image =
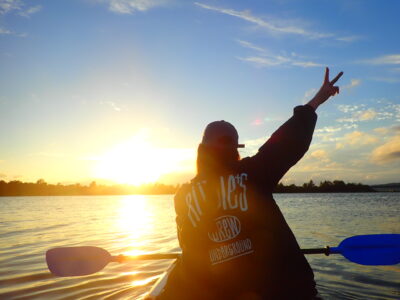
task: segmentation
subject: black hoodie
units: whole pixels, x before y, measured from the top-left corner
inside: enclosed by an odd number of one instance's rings
[[[317,115],[312,107],[306,105],[295,107],[293,116],[278,129],[259,150],[257,154],[239,161],[233,172],[207,177],[197,176],[188,184],[183,185],[175,197],[176,218],[179,242],[182,249],[182,258],[168,282],[164,298],[187,299],[311,299],[317,295],[313,273],[284,217],[272,196],[273,189],[288,170],[300,160],[309,148],[317,119]]]

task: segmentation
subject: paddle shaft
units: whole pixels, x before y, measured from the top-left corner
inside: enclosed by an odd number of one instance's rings
[[[111,262],[117,262],[121,263],[129,261],[138,260],[147,260],[168,259],[176,259],[180,257],[182,253],[158,253],[156,254],[148,254],[133,256],[120,255],[111,257]],[[301,249],[302,254],[323,254],[327,255],[332,254],[330,251],[330,247],[328,246],[324,248],[321,248]]]
[[[327,256],[333,253],[329,250],[332,249],[328,246],[327,246],[323,248],[317,248],[305,249],[301,249],[301,252],[304,254],[325,254]]]
[[[148,260],[167,259],[176,259],[180,257],[182,255],[179,253],[160,253],[156,254],[148,254],[133,256],[120,255],[111,257],[111,262],[117,262],[121,263],[129,261],[138,260]]]

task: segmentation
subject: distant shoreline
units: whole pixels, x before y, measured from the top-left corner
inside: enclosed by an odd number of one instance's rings
[[[172,195],[171,196],[175,195],[175,193],[155,194],[143,194],[137,193],[139,194],[94,194],[90,195],[84,194],[78,194],[70,195],[72,194],[60,195],[61,194],[55,195],[27,195],[29,194],[23,195],[0,195],[0,200],[1,198],[12,197],[47,197],[69,197],[82,196],[86,197],[109,196],[141,196],[139,195],[146,196]],[[371,191],[369,192],[273,192],[273,194],[352,194],[352,193],[356,194],[365,193],[365,194],[372,193],[399,193],[399,191]]]
[[[179,189],[180,185],[168,185],[160,183],[146,184],[139,186],[115,184],[117,185],[99,185],[94,181],[88,185],[74,184],[65,185],[59,184],[48,184],[42,178],[35,183],[30,182],[12,181],[7,182],[0,180],[0,197],[13,196],[104,196],[111,195],[115,196],[120,195],[172,195]],[[321,181],[318,186],[311,180],[309,182],[299,186],[293,184],[289,185],[285,185],[279,183],[273,193],[279,194],[282,193],[360,193],[383,192],[400,192],[400,183],[395,183],[380,185],[370,186],[359,183],[346,183],[340,180],[330,181]]]
[[[170,195],[175,195],[175,193],[157,193],[159,194],[151,193],[146,194],[142,193],[135,194],[81,194],[40,194],[41,195],[35,194],[36,195],[31,194],[9,195],[0,195],[0,198],[9,197],[42,197],[40,196],[49,197],[58,197],[79,196],[86,196],[90,197],[101,196],[141,196],[139,195],[147,196]],[[341,191],[334,192],[273,192],[273,194],[334,194],[369,193],[399,193],[399,191],[365,191],[361,192],[353,191],[355,192]]]

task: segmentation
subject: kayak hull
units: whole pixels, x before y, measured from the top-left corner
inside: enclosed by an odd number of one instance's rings
[[[175,260],[169,267],[159,278],[153,286],[148,293],[143,299],[144,300],[157,300],[160,295],[161,295],[165,288],[169,277],[172,272],[175,268],[177,264],[177,260]]]

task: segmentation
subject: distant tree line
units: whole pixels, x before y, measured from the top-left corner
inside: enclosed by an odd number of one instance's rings
[[[297,186],[293,184],[286,186],[281,183],[278,184],[274,192],[277,193],[327,193],[350,192],[376,192],[373,188],[367,185],[364,185],[360,183],[346,183],[341,180],[334,180],[333,182],[329,181],[324,181],[320,182],[318,186],[311,180],[307,183],[305,183],[301,186]]]
[[[0,196],[41,196],[76,195],[117,195],[140,194],[154,195],[159,194],[174,194],[181,185],[168,185],[160,183],[145,184],[140,186],[126,185],[117,184],[113,185],[104,185],[98,184],[94,181],[88,185],[82,185],[78,183],[65,185],[61,184],[47,184],[44,179],[39,179],[36,183],[16,181],[5,182],[4,180],[0,180]],[[369,186],[358,183],[346,183],[340,180],[330,181],[323,181],[317,186],[311,179],[308,183],[304,183],[301,187],[293,184],[285,186],[281,183],[278,184],[274,192],[277,193],[321,193],[344,192],[374,192],[375,190]]]
[[[13,181],[6,182],[2,180],[0,182],[0,196],[48,196],[71,195],[117,195],[140,194],[174,194],[180,185],[166,185],[161,183],[145,184],[138,186],[117,184],[113,185],[104,185],[98,184],[94,181],[88,185],[82,185],[78,183],[64,185],[59,183],[57,184],[48,184],[43,179],[39,179],[36,183]]]

